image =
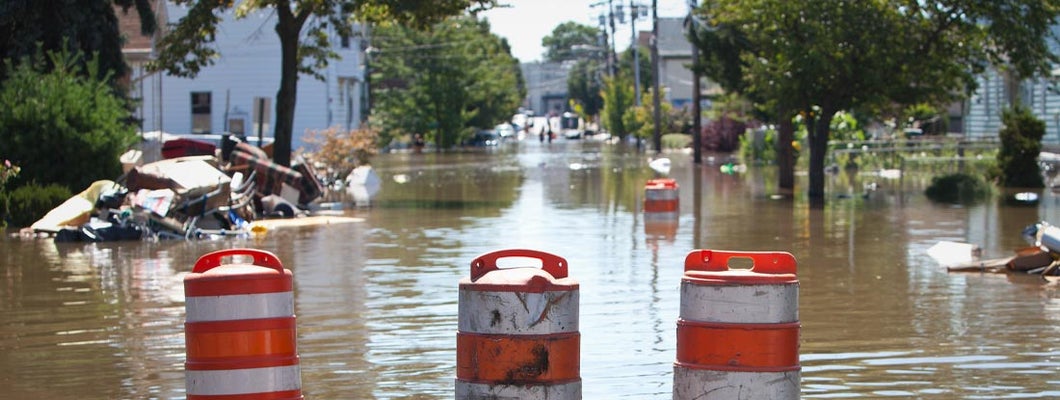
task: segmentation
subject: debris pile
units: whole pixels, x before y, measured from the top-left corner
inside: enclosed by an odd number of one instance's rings
[[[1043,221],[1027,226],[1021,233],[1030,246],[1020,248],[1015,250],[1015,255],[998,259],[978,260],[976,256],[969,260],[947,266],[947,270],[951,272],[971,272],[1012,273],[1032,275],[1040,275],[1044,277],[1060,276],[1060,228]],[[931,255],[944,264],[938,253]],[[932,249],[940,249],[943,243],[935,245]],[[948,254],[963,253],[962,251],[949,251]],[[951,250],[955,248],[952,244],[945,247]]]
[[[258,219],[276,217],[292,217],[304,215],[309,204],[323,195],[324,189],[313,167],[299,158],[291,168],[273,163],[265,150],[243,142],[235,143],[227,154],[197,155],[209,149],[210,143],[194,143],[188,139],[180,139],[176,145],[167,144],[160,160],[144,163],[142,153],[122,158],[137,160],[126,165],[126,173],[114,181],[106,180],[97,181],[50,212],[22,232],[27,235],[53,235],[56,241],[75,241],[92,242],[151,239],[191,239],[250,234],[250,222]]]

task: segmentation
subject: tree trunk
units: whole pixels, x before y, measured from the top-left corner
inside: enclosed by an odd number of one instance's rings
[[[835,111],[828,108],[822,108],[821,113],[818,117],[809,119],[810,137],[810,145],[809,186],[808,195],[811,200],[821,200],[825,197],[824,184],[824,164],[826,156],[830,130],[830,123]]]
[[[777,140],[775,144],[777,148],[778,180],[778,185],[781,190],[792,190],[794,187],[794,174],[795,162],[792,144],[794,140],[794,124],[789,112],[783,111],[777,114],[781,116],[778,125]]]
[[[281,10],[278,14],[279,18],[276,29],[281,45],[281,80],[279,89],[276,96],[273,158],[273,162],[283,166],[290,166],[290,161],[292,149],[292,134],[297,94],[298,68],[298,53],[301,22],[289,12],[285,12]]]

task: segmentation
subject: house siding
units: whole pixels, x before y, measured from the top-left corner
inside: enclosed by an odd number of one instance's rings
[[[281,60],[279,41],[274,30],[276,18],[271,12],[261,11],[237,20],[232,12],[226,13],[218,27],[215,44],[220,56],[213,65],[203,68],[195,78],[181,78],[159,74],[147,75],[142,67],[134,66],[134,80],[141,83],[133,89],[133,96],[143,99],[137,112],[142,121],[142,130],[183,134],[192,133],[191,92],[211,92],[210,133],[226,132],[226,115],[230,118],[245,117],[245,134],[257,136],[252,119],[255,99],[259,97],[269,99],[264,137],[274,137],[276,95],[280,84]],[[362,115],[363,70],[359,38],[351,38],[349,49],[335,49],[344,59],[332,62],[326,70],[320,71],[327,81],[321,81],[307,75],[299,75],[291,149],[301,148],[306,131],[337,127],[344,130],[359,129]],[[168,20],[174,24],[187,13],[187,8],[167,3]],[[351,82],[349,90],[345,93],[339,82]]]
[[[968,138],[996,137],[1000,126],[1000,118],[1004,93],[1003,81],[996,71],[990,70],[977,78],[978,90],[969,98],[967,107],[968,113],[965,119],[965,133]]]
[[[965,130],[966,136],[970,138],[996,138],[1003,125],[1001,119],[1002,111],[1009,106],[1003,77],[995,70],[991,69],[977,78],[978,88],[968,100]],[[1042,142],[1048,144],[1060,144],[1060,96],[1053,84],[1046,79],[1032,79],[1021,82],[1018,89],[1021,103],[1029,109],[1034,116],[1045,123],[1046,131]]]

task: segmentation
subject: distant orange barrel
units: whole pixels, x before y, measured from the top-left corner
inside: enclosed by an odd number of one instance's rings
[[[471,277],[462,279],[459,284],[457,349],[456,400],[486,399],[511,399],[570,400],[581,399],[579,309],[579,284],[569,277],[566,259],[545,252],[521,249],[511,249],[484,254],[471,261]],[[540,260],[541,266],[498,268],[497,261],[501,259],[508,259],[518,262],[528,259]]]
[[[678,202],[679,197],[678,186],[675,180],[667,178],[651,179],[645,184],[645,193],[643,209],[645,213],[675,213],[679,211]]]
[[[673,399],[798,399],[800,394],[798,287],[795,258],[787,252],[740,252],[709,250],[694,250],[685,259],[685,273],[681,283],[680,313],[677,325],[677,356],[674,380]],[[728,266],[733,259],[751,260],[752,266],[748,269],[732,269]]]
[[[188,400],[223,400],[256,399],[275,400],[302,399],[299,360],[296,347],[296,328],[294,312],[292,274],[290,270],[284,269],[279,259],[271,252],[249,249],[229,249],[209,253],[201,257],[184,280],[186,307],[185,339],[186,343],[186,391]],[[232,256],[248,256],[253,258],[253,264],[221,264],[221,259]]]

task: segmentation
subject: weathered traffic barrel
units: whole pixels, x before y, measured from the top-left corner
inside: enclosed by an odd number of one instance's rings
[[[694,250],[685,259],[685,273],[681,283],[680,313],[677,325],[677,359],[675,365],[673,396],[674,400],[691,399],[798,399],[800,394],[798,287],[795,258],[787,252],[740,252],[709,250]],[[753,264],[750,269],[730,269],[732,259],[750,260]]]
[[[645,186],[645,195],[643,207],[645,213],[671,213],[679,211],[678,204],[678,186],[675,180],[667,178],[650,179]]]
[[[302,399],[299,359],[297,354],[292,275],[273,253],[252,249],[229,249],[209,253],[199,258],[192,270],[184,279],[186,306],[185,338],[186,344],[186,390],[188,400],[221,399]],[[221,259],[233,256],[251,256],[254,264],[221,264]]]
[[[579,284],[568,276],[568,262],[559,256],[535,250],[512,249],[487,253],[471,261],[471,274],[459,282],[457,350],[456,399],[531,399],[566,400],[581,399],[579,311]],[[497,263],[500,258],[520,262],[526,259],[538,259],[542,268],[530,267],[498,268]]]

